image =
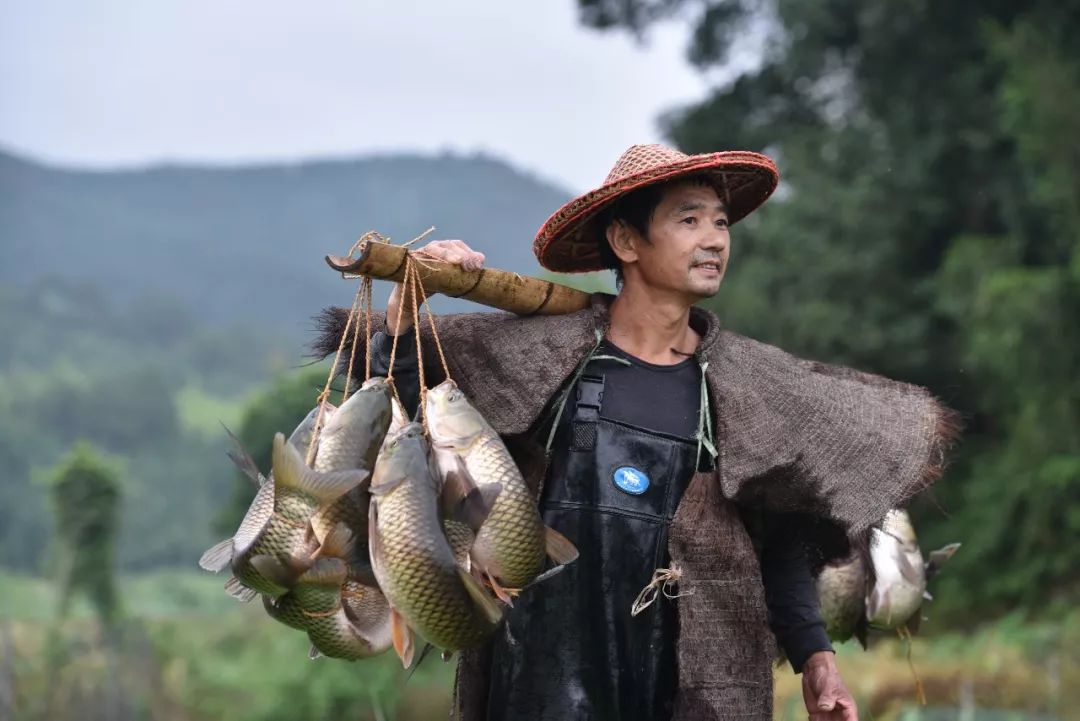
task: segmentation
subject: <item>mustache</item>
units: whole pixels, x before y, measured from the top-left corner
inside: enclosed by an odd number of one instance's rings
[[[726,260],[721,255],[711,254],[698,254],[691,256],[691,266],[696,266],[709,263],[716,264],[722,266],[726,265]]]

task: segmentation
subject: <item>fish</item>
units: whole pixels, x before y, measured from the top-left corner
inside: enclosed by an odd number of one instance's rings
[[[290,569],[294,576],[298,576],[311,565],[317,546],[309,521],[312,514],[321,506],[336,500],[342,495],[368,479],[370,472],[357,469],[332,473],[319,473],[307,467],[299,450],[278,433],[273,442],[273,481],[261,485],[236,534],[208,550],[199,561],[203,568],[218,571],[230,566],[237,581],[248,589],[271,596],[284,595],[289,586],[264,577],[250,561],[256,555],[272,556]]]
[[[825,563],[815,580],[820,612],[830,639],[835,642],[845,642],[853,636],[866,648],[869,630],[890,631],[904,626],[909,633],[916,634],[921,618],[921,602],[933,600],[926,587],[962,544],[954,542],[931,552],[923,563],[910,519],[904,510],[892,510],[878,529],[873,529],[869,537],[855,543],[848,555]],[[920,585],[924,589],[920,599],[914,598]]]
[[[448,508],[477,493],[482,502],[472,507],[485,510],[483,523],[479,525],[477,516],[467,517],[476,535],[470,554],[472,562],[482,573],[500,600],[512,605],[512,598],[539,576],[548,555],[559,567],[577,559],[578,551],[568,539],[544,525],[535,500],[501,438],[452,380],[446,380],[426,393],[426,416],[436,463],[445,484],[444,494]],[[497,488],[501,489],[496,498],[493,490]]]
[[[318,405],[311,409],[290,436],[288,442],[298,449],[306,458],[315,433],[320,409]],[[323,401],[324,408],[322,422],[323,427],[331,421],[337,409],[330,401]],[[316,450],[319,444],[316,443]]]
[[[338,408],[321,432],[318,441],[318,449],[313,465],[315,471],[330,472],[360,469],[371,472],[391,421],[391,390],[385,378],[376,377],[368,380]],[[321,543],[339,522],[345,522],[365,543],[369,499],[365,483],[312,515],[311,522],[317,540]]]
[[[255,484],[256,495],[242,521],[238,534],[245,538],[257,534],[273,511],[274,493],[273,483],[268,483],[272,478],[263,475],[242,442],[229,428],[224,427],[234,446],[227,455],[237,468]],[[231,537],[216,544],[205,552],[199,560],[200,567],[216,573],[228,568],[236,555],[235,546],[235,537]],[[289,443],[305,454],[310,442],[319,410],[316,405],[297,426],[289,437]],[[256,592],[244,585],[234,575],[225,583],[225,590],[240,601],[248,602],[254,599]],[[326,403],[324,417],[336,410],[332,404]]]
[[[390,437],[395,434],[407,425],[410,421],[408,414],[401,402],[396,396],[391,399],[391,421],[387,431],[387,435],[384,437],[383,446],[387,443]]]
[[[866,647],[866,631],[865,602],[868,578],[866,564],[861,549],[855,549],[845,557],[826,563],[815,581],[821,616],[830,639],[835,642],[845,642],[853,636],[857,637],[864,648]]]
[[[440,522],[439,482],[428,456],[428,447],[421,424],[411,422],[395,434],[383,448],[377,461],[370,488],[372,499],[369,514],[369,547],[374,574],[391,607],[391,633],[395,650],[405,667],[411,665],[415,646],[413,636],[414,630],[435,647],[451,651],[477,646],[489,637],[502,617],[502,610],[477,579],[458,565]]]
[[[289,592],[280,598],[263,598],[264,606],[270,616],[291,627],[306,631],[313,648],[312,656],[319,655],[349,660],[366,658],[383,653],[391,647],[390,608],[379,587],[351,580],[349,566],[343,559],[351,553],[352,533],[344,523],[339,523],[327,538],[320,550],[334,555],[321,557],[315,561],[310,569],[298,577]],[[289,572],[278,560],[270,556],[257,556],[251,560],[264,576],[283,582],[282,575]]]
[[[866,598],[866,610],[868,623],[875,628],[890,630],[901,627],[917,613],[923,601],[926,588],[926,568],[910,517],[906,511],[892,508],[886,515],[880,526],[871,529],[869,549],[874,575],[874,583]]]

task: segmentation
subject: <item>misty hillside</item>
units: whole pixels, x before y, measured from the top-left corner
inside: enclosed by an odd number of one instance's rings
[[[77,276],[126,299],[149,294],[172,297],[206,320],[273,325],[280,333],[295,338],[308,327],[308,318],[325,303],[348,303],[352,290],[323,264],[324,253],[343,254],[365,230],[376,229],[402,243],[434,224],[437,238],[462,238],[487,255],[489,265],[529,273],[537,271],[530,242],[537,228],[569,195],[489,157],[442,156],[438,157],[394,156],[229,168],[176,166],[102,172],[55,169],[0,152],[0,284],[28,285],[50,275]]]

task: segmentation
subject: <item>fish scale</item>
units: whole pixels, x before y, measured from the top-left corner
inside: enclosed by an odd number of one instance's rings
[[[307,630],[307,617],[304,612],[300,601],[292,591],[274,600],[264,595],[263,600],[265,611],[274,619],[286,625],[299,630]]]
[[[511,588],[520,588],[531,582],[543,567],[545,555],[544,528],[542,520],[537,511],[535,501],[529,492],[519,470],[502,443],[496,437],[483,439],[465,454],[465,464],[473,478],[502,484],[502,490],[495,502],[474,543],[473,552],[478,558],[498,558],[498,581]]]
[[[372,482],[373,504],[370,545],[376,578],[394,609],[404,617],[412,628],[438,648],[456,650],[479,644],[491,634],[495,625],[484,617],[459,576],[454,554],[442,530],[438,512],[437,481],[430,473],[422,431],[417,424],[410,424],[385,446]],[[404,479],[390,491],[382,492],[379,487],[390,487],[400,479]]]

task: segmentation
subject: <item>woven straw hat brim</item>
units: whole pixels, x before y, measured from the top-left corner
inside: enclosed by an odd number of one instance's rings
[[[728,207],[729,224],[736,223],[764,203],[776,189],[779,181],[779,174],[772,160],[761,154],[744,151],[729,151],[685,157],[680,160],[653,167],[606,184],[567,203],[554,213],[541,227],[534,241],[534,252],[541,265],[548,270],[571,273],[600,270],[604,268],[599,249],[599,242],[605,230],[601,223],[601,212],[618,198],[641,187],[698,172],[708,172],[717,174],[717,186],[725,191],[724,200]]]

